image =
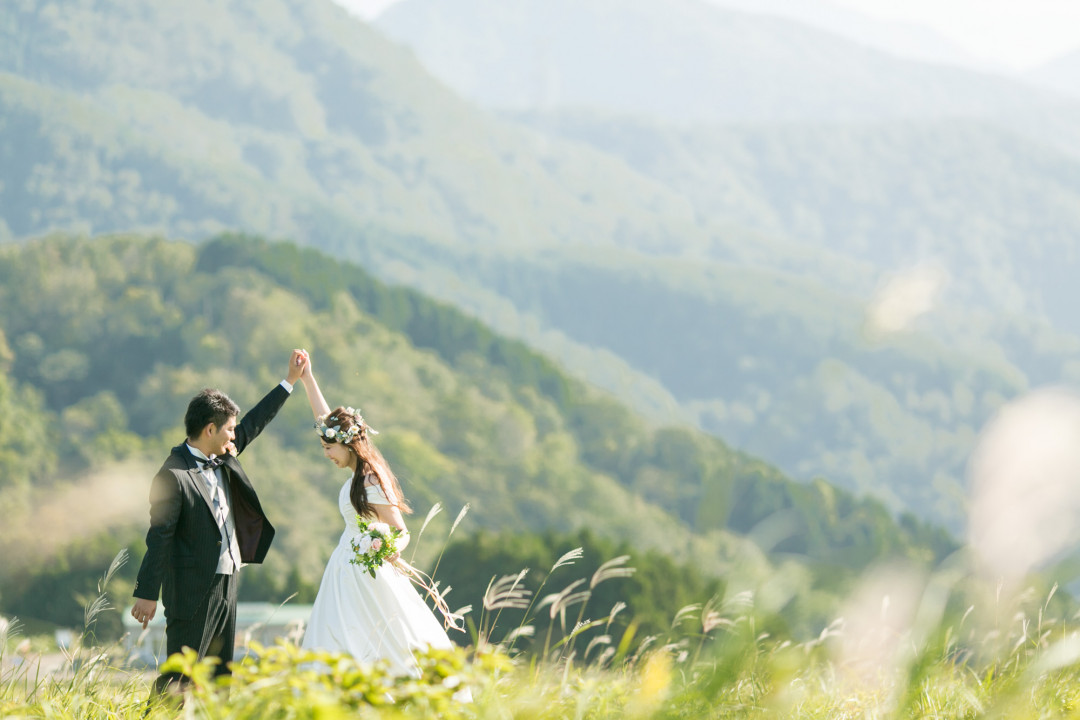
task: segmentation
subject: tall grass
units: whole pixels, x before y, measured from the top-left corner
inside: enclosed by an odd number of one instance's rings
[[[472,644],[467,649],[419,654],[421,677],[396,677],[384,665],[363,665],[346,656],[302,651],[293,640],[265,648],[251,643],[249,656],[235,667],[227,692],[212,680],[212,665],[189,654],[171,657],[167,663],[194,679],[182,707],[147,702],[152,676],[130,668],[119,648],[97,646],[92,631],[95,617],[107,607],[105,587],[125,558],[119,555],[99,585],[99,595],[88,602],[83,635],[65,653],[61,667],[45,673],[22,651],[17,622],[0,622],[0,716],[50,718],[343,718],[347,717],[534,718],[1080,718],[1080,640],[1075,617],[1062,617],[1052,602],[1060,591],[1010,593],[982,585],[974,575],[939,573],[915,588],[906,576],[861,608],[855,603],[813,638],[773,637],[759,629],[776,625],[747,589],[682,607],[663,633],[639,638],[623,603],[599,613],[590,604],[595,587],[633,574],[625,557],[613,558],[593,574],[552,590],[546,587],[552,572],[581,558],[579,548],[565,554],[549,569],[535,595],[522,586],[528,569],[493,579],[473,627]],[[501,611],[525,611],[515,627],[500,627]],[[911,604],[900,603],[900,592],[910,590]]]
[[[89,599],[84,606],[84,625],[82,633],[70,643],[57,647],[62,658],[57,667],[43,669],[40,656],[35,658],[32,653],[11,651],[18,634],[18,619],[0,623],[0,688],[0,717],[80,718],[85,717],[136,717],[141,715],[141,700],[146,698],[144,678],[127,668],[127,658],[118,644],[103,646],[97,643],[94,629],[98,616],[110,609],[107,588],[117,572],[127,562],[127,550],[122,550],[115,557],[97,586],[97,595]]]

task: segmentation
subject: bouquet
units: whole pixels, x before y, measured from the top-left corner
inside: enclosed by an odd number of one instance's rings
[[[397,542],[402,533],[399,529],[382,522],[370,522],[358,514],[356,517],[360,535],[351,541],[351,546],[354,552],[354,556],[349,563],[363,566],[374,579],[377,570],[388,558],[398,552]]]
[[[376,570],[389,558],[399,552],[398,546],[399,540],[406,532],[382,522],[370,522],[357,513],[356,520],[360,534],[350,542],[355,556],[349,560],[351,564],[363,566],[373,579],[376,575]],[[396,569],[424,590],[444,617],[444,627],[464,630],[463,616],[450,611],[443,596],[432,579],[399,557],[394,563]]]

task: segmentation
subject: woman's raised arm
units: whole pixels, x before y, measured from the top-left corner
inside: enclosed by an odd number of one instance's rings
[[[301,377],[315,420],[324,417],[330,413],[330,409],[315,379],[310,358],[304,350],[304,354],[307,361],[304,371]]]

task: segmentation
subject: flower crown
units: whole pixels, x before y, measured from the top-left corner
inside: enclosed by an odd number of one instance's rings
[[[322,439],[328,442],[337,442],[343,444],[349,444],[359,436],[365,427],[372,434],[379,434],[376,430],[366,425],[363,418],[358,409],[347,407],[343,413],[354,421],[354,425],[347,430],[342,430],[341,425],[328,426],[326,420],[330,415],[321,417],[314,423],[314,427]]]

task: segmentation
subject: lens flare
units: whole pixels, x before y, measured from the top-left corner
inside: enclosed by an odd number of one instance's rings
[[[898,565],[877,568],[868,573],[857,589],[844,604],[842,630],[834,636],[831,646],[843,681],[854,689],[889,688],[897,674],[907,667],[913,652],[912,646],[919,634],[916,625],[927,582],[925,575],[909,567]]]
[[[907,330],[917,318],[933,309],[949,278],[948,273],[941,267],[929,263],[908,269],[893,276],[885,283],[867,307],[866,320],[866,332],[874,337]]]
[[[1080,395],[1067,389],[1053,388],[1033,392],[1003,407],[985,428],[972,456],[969,468],[972,493],[968,533],[969,542],[979,570],[992,580],[1011,587],[1019,584],[1026,574],[1073,546],[1078,538],[1080,527]]]

